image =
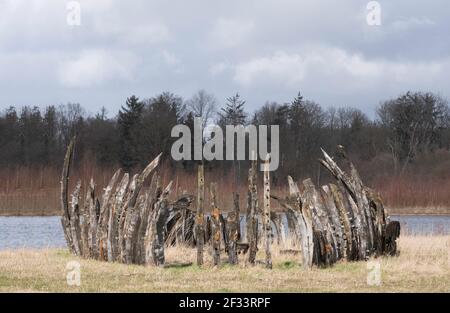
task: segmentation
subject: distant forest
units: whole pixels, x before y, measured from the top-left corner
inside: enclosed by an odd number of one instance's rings
[[[214,122],[219,125],[231,124],[280,125],[280,165],[272,182],[276,184],[288,174],[298,178],[320,176],[320,168],[317,161],[321,147],[333,154],[338,144],[344,146],[349,158],[359,166],[365,179],[372,180],[376,178],[415,173],[441,176],[450,171],[450,110],[447,100],[433,93],[417,92],[407,92],[395,98],[380,102],[375,119],[371,119],[358,108],[325,108],[312,100],[304,99],[300,93],[289,103],[268,102],[255,112],[248,112],[245,101],[239,94],[229,97],[221,106],[213,95],[202,90],[187,100],[168,92],[143,100],[135,96],[130,96],[112,119],[104,108],[92,116],[87,114],[85,109],[77,103],[41,108],[36,106],[10,107],[0,113],[0,167],[12,169],[18,167],[60,167],[66,147],[72,136],[77,135],[76,166],[86,162],[95,163],[97,167],[110,168],[120,166],[129,171],[138,170],[159,153],[164,152],[166,165],[173,169],[195,170],[195,162],[176,162],[170,159],[171,144],[177,139],[170,136],[172,127],[177,124],[185,124],[192,128],[194,116],[202,116],[206,124]],[[231,162],[212,162],[207,164],[208,170],[230,172]],[[238,175],[245,177],[247,168],[245,162],[239,164]]]

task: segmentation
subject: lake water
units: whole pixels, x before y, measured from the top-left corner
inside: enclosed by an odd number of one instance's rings
[[[399,221],[401,225],[401,234],[418,235],[450,235],[450,216],[419,216],[413,215],[409,216],[407,215],[405,216],[391,216],[391,221]]]
[[[22,248],[61,248],[66,246],[60,219],[60,217],[0,217],[0,250]],[[450,216],[391,216],[391,220],[397,220],[401,222],[401,234],[429,235],[434,234],[436,235],[450,234]]]
[[[0,217],[0,250],[16,248],[52,248],[65,247],[66,245],[62,228],[60,217],[54,216],[56,217]]]

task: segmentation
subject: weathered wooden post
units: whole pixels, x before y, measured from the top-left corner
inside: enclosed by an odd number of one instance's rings
[[[186,243],[186,220],[187,210],[185,209],[184,208],[181,212],[180,222],[181,224],[181,231],[177,232],[176,237],[176,243],[178,246],[187,244]]]
[[[137,228],[136,251],[136,257],[137,263],[142,264],[146,264],[146,253],[145,238],[148,226],[152,221],[153,215],[152,215],[155,205],[159,198],[161,187],[159,187],[160,183],[160,177],[156,171],[152,177],[146,201],[140,213],[140,222],[138,230]]]
[[[291,176],[288,176],[289,192],[289,196],[284,200],[272,195],[271,197],[277,200],[286,210],[287,219],[290,226],[294,231],[294,234],[300,238],[302,257],[302,263],[304,267],[308,269],[312,267],[315,247],[314,232],[313,228],[312,213],[308,205],[305,205],[297,185],[294,181]]]
[[[130,209],[128,205],[133,194],[136,188],[138,174],[135,174],[132,178],[129,185],[128,189],[124,198],[123,205],[121,211],[120,218],[119,216],[118,234],[119,242],[118,242],[120,254],[119,256],[121,262],[125,263],[126,245],[126,241],[125,243],[126,238],[125,233],[127,228],[128,222],[127,222],[130,216]]]
[[[212,246],[213,262],[215,266],[220,265],[220,245],[221,237],[220,216],[220,212],[217,206],[217,183],[210,183],[210,192],[211,210],[212,232]]]
[[[88,238],[89,228],[89,204],[88,200],[89,198],[88,194],[81,206],[80,204],[80,222],[79,220],[80,226],[81,234],[82,256],[85,258],[89,258],[90,255]]]
[[[89,257],[96,259],[97,257],[97,250],[96,245],[97,241],[96,237],[97,229],[97,225],[98,221],[96,211],[97,202],[95,196],[95,187],[94,180],[91,178],[86,196],[85,203],[85,209],[88,214],[88,239],[89,253]]]
[[[150,251],[146,251],[147,255],[151,252],[153,264],[159,266],[164,265],[165,261],[164,249],[165,241],[165,227],[169,214],[169,210],[168,197],[170,193],[172,185],[172,180],[165,189],[162,194],[159,200],[155,205],[153,213],[153,217],[151,222],[150,233],[150,239],[147,241],[151,242],[151,246]],[[148,256],[147,259],[148,262]]]
[[[81,181],[78,182],[72,195],[70,210],[70,225],[71,235],[73,242],[74,251],[76,255],[81,256],[82,254],[81,233],[79,215],[80,212],[79,207],[79,201],[81,186]]]
[[[290,197],[290,201],[293,206],[290,211],[293,213],[293,217],[297,220],[298,232],[300,236],[302,250],[302,254],[303,266],[308,269],[312,267],[313,259],[313,255],[314,247],[312,219],[311,213],[308,207],[304,206],[303,200],[302,200],[298,186],[294,181],[291,176],[288,176],[288,180]]]
[[[270,215],[270,188],[269,155],[264,162],[264,202],[263,227],[264,231],[265,243],[265,252],[266,256],[265,263],[267,269],[272,269],[271,243],[271,239],[272,231]]]
[[[256,255],[257,251],[257,235],[258,229],[257,218],[258,206],[257,183],[257,167],[256,161],[252,161],[251,169],[249,169],[248,186],[248,200],[247,217],[246,215],[247,223],[247,238],[249,245],[249,251],[248,262],[251,264],[255,264]]]
[[[196,228],[197,253],[197,265],[199,266],[203,265],[203,260],[204,238],[205,234],[204,207],[204,165],[199,163],[198,168],[198,186],[197,205]]]
[[[234,265],[238,263],[237,248],[237,244],[240,224],[239,226],[239,193],[233,193],[233,197],[234,209],[228,214],[227,219],[227,229],[228,247],[228,251],[229,263]]]
[[[336,260],[334,257],[333,237],[331,227],[322,200],[311,179],[307,179],[303,181],[304,191],[304,204],[308,207],[312,215],[313,228],[315,237],[313,238],[317,241],[318,245],[315,245],[315,253],[317,265],[324,266],[326,267],[332,265]]]
[[[114,196],[114,201],[111,207],[111,211],[109,215],[107,239],[108,245],[108,261],[112,262],[116,261],[119,255],[119,248],[118,241],[119,243],[118,233],[118,229],[119,219],[124,198],[129,181],[129,177],[128,173],[125,173],[122,178],[117,188],[116,192]]]
[[[346,258],[346,245],[345,236],[343,232],[344,227],[340,218],[339,213],[336,207],[330,187],[327,185],[322,186],[325,208],[327,209],[327,213],[329,218],[332,223],[332,230],[334,238],[336,242],[336,247],[335,251],[336,255],[335,254],[336,259]]]
[[[282,221],[281,215],[271,211],[270,213],[270,217],[274,227],[272,231],[272,238],[276,234],[277,241],[278,245],[283,246],[284,246],[285,242],[285,233],[284,233],[286,230]]]
[[[97,241],[97,246],[99,250],[98,254],[100,260],[107,260],[107,256],[108,248],[107,244],[108,234],[108,223],[109,219],[110,209],[113,203],[114,193],[114,188],[116,184],[121,173],[121,171],[119,168],[114,174],[109,183],[105,189],[103,193],[102,200],[98,222],[97,233],[96,237]]]
[[[61,178],[61,199],[62,213],[61,221],[64,233],[65,238],[70,251],[73,253],[75,253],[70,227],[70,215],[68,199],[68,188],[70,168],[72,162],[73,156],[74,147],[76,138],[73,138],[69,144],[65,155],[62,173]]]
[[[346,258],[350,261],[354,259],[354,251],[357,247],[356,229],[355,228],[354,223],[351,212],[349,212],[349,208],[345,204],[345,200],[343,196],[343,190],[335,184],[330,184],[330,188],[334,201],[339,213],[339,215],[345,236],[346,251],[345,254]]]

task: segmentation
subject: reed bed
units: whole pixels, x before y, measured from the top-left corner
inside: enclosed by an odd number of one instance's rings
[[[0,215],[60,215],[60,168],[48,166],[36,168],[24,167],[0,169]],[[371,187],[380,192],[386,206],[391,214],[450,214],[450,178],[445,175],[432,177],[421,177],[410,174],[399,176],[378,178],[373,181],[365,179]],[[234,178],[232,174],[224,174],[220,171],[211,172],[205,171],[205,177],[206,181],[217,181],[219,190],[218,202],[225,211],[233,207],[231,194],[236,189],[241,195],[241,207],[245,207],[245,195],[247,191],[245,176],[238,187],[234,187]],[[180,194],[184,192],[196,195],[196,173],[170,169],[167,165],[162,167],[162,176],[163,183],[168,183],[169,178],[174,179],[174,194]],[[104,187],[110,179],[113,173],[113,168],[103,168],[90,164],[78,166],[71,174],[71,189],[78,179],[88,183],[90,177],[96,177],[97,190]],[[283,197],[287,194],[286,182],[282,179],[278,185],[272,185],[272,192],[277,195]]]

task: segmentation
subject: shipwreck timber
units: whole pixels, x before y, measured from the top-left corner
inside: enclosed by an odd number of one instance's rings
[[[204,249],[210,248],[214,266],[224,262],[221,258],[222,246],[228,255],[227,263],[238,264],[238,254],[247,254],[246,261],[249,265],[264,263],[267,268],[272,268],[271,247],[274,233],[283,247],[288,235],[300,244],[300,250],[286,250],[280,251],[295,255],[299,254],[302,265],[306,268],[331,266],[340,260],[357,261],[383,255],[397,255],[396,241],[400,234],[400,225],[395,222],[389,223],[389,218],[378,193],[364,185],[354,165],[347,159],[351,173],[344,172],[332,158],[322,149],[323,158],[318,160],[334,178],[336,182],[316,188],[311,179],[304,180],[300,186],[289,176],[287,180],[289,192],[285,199],[270,193],[269,167],[264,165],[263,207],[260,209],[257,188],[257,163],[253,161],[249,170],[248,181],[247,210],[245,218],[246,242],[242,242],[239,203],[239,194],[233,193],[234,205],[225,218],[217,200],[218,186],[214,181],[209,187],[211,215],[204,214],[205,185],[203,164],[198,165],[196,212],[189,208],[195,197],[185,194],[174,201],[169,201],[172,190],[172,182],[163,187],[157,170],[161,157],[161,153],[140,173],[132,176],[117,170],[99,198],[93,178],[84,188],[79,180],[69,195],[69,177],[75,143],[74,138],[69,145],[64,160],[61,179],[61,190],[62,224],[68,248],[75,255],[104,261],[134,264],[165,266],[165,246],[183,245],[197,248],[197,265],[204,264]],[[266,260],[261,262],[257,260],[258,245],[262,245]],[[274,212],[270,199],[274,199],[284,212]],[[144,188],[144,183],[151,176],[150,188]]]

